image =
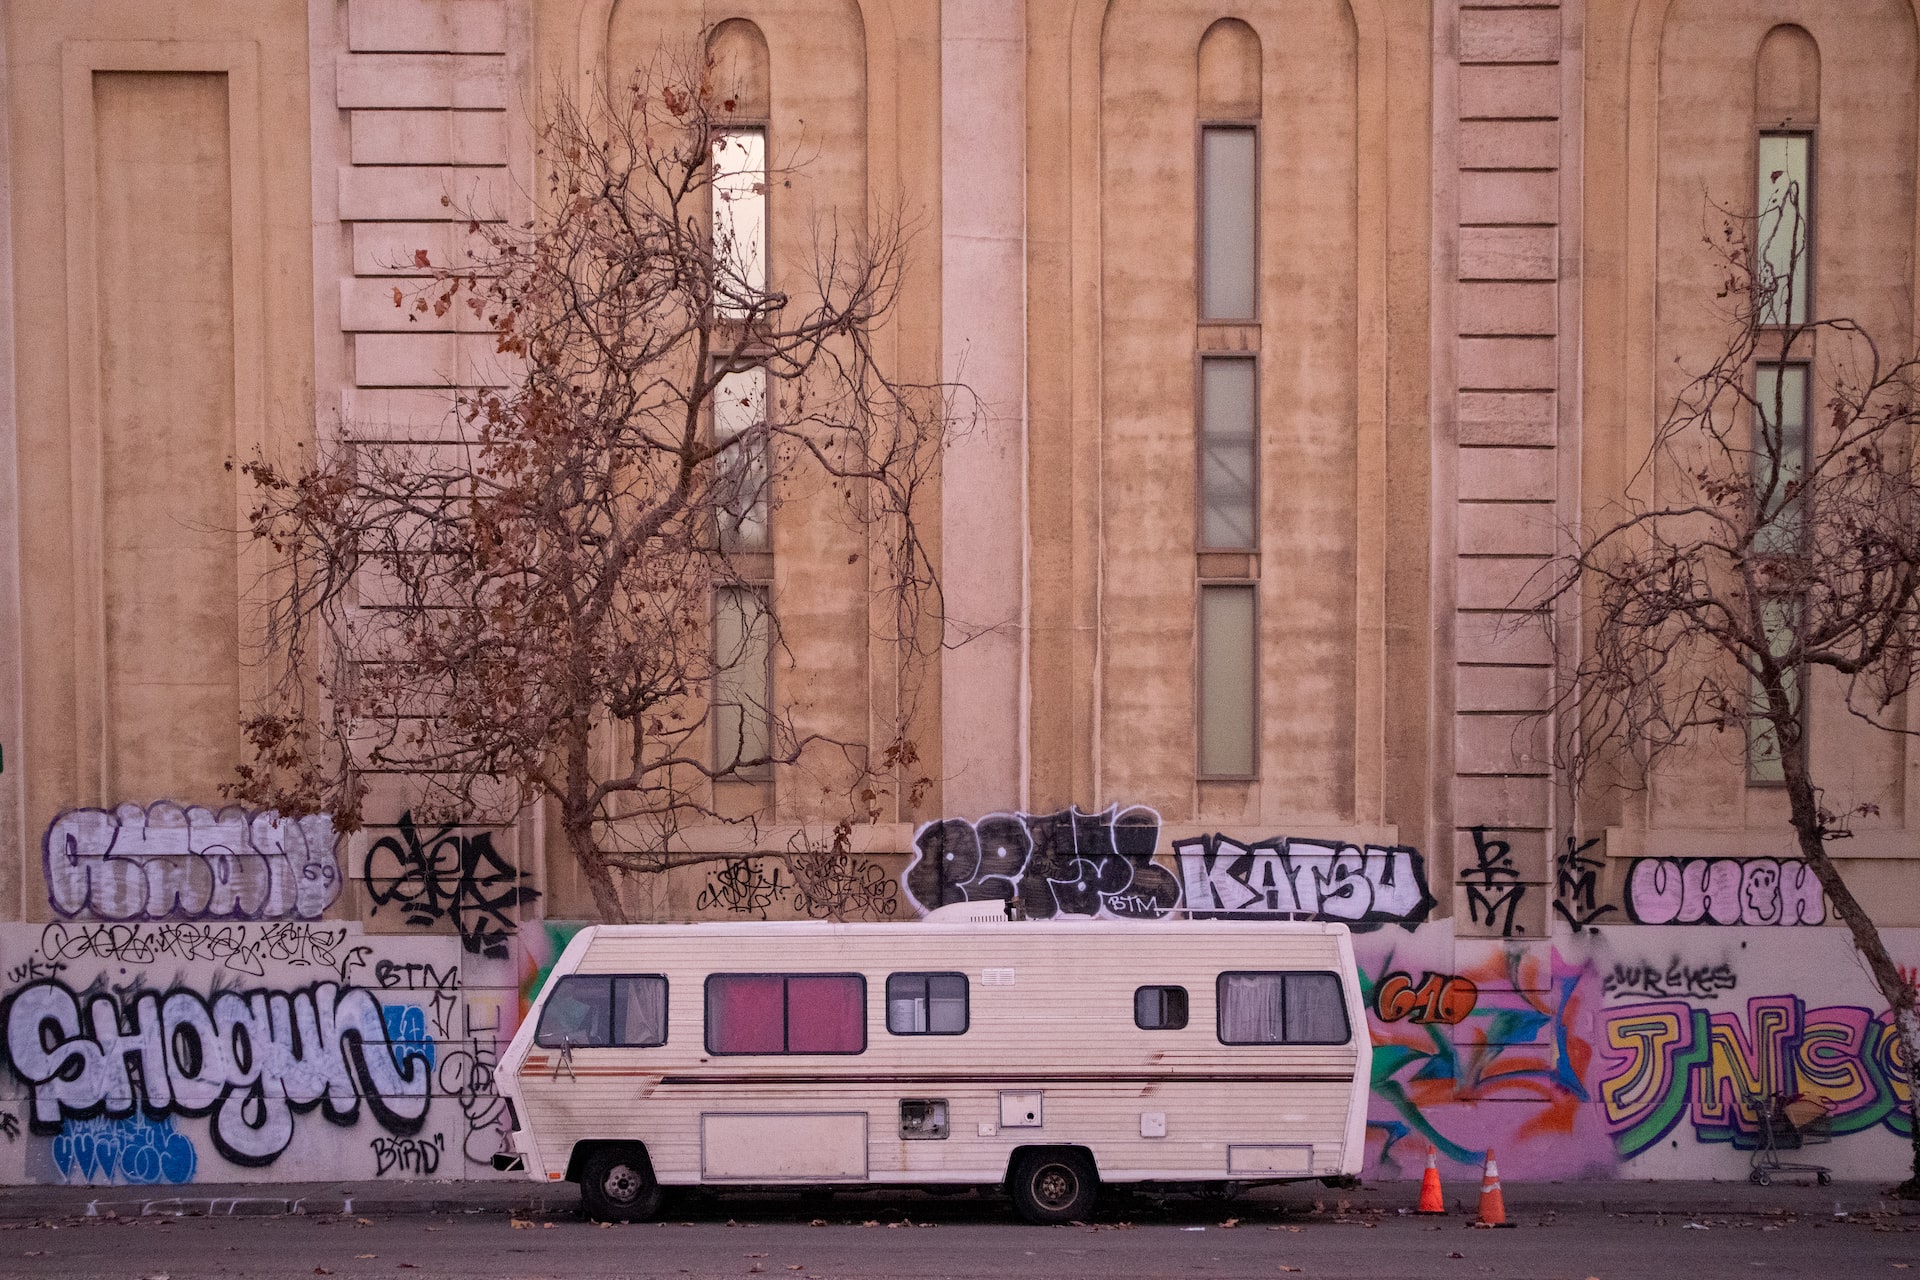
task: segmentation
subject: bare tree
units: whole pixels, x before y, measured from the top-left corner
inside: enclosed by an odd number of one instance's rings
[[[1807,732],[1817,700],[1888,734],[1913,734],[1909,705],[1920,651],[1920,473],[1916,473],[1916,358],[1905,342],[1892,355],[1854,319],[1808,317],[1803,287],[1805,242],[1797,185],[1781,181],[1777,195],[1751,217],[1728,216],[1710,245],[1725,273],[1718,300],[1728,322],[1728,345],[1676,396],[1624,498],[1603,512],[1576,552],[1557,566],[1556,599],[1578,597],[1589,644],[1558,701],[1566,728],[1559,749],[1577,787],[1603,767],[1626,785],[1639,785],[1660,757],[1723,733],[1754,769],[1784,786],[1799,849],[1891,1009],[1907,1063],[1920,1063],[1920,1026],[1915,989],[1898,972],[1873,921],[1837,868],[1831,850],[1874,805],[1829,808]],[[1914,1166],[1900,1192],[1920,1193],[1920,1089],[1913,1096]]]
[[[505,820],[532,803],[549,802],[604,920],[626,920],[616,873],[663,870],[677,833],[691,823],[737,821],[713,802],[713,783],[786,771],[805,803],[840,807],[839,845],[853,820],[875,817],[889,787],[915,788],[913,671],[938,604],[938,582],[915,518],[953,420],[957,388],[899,382],[875,348],[899,298],[908,238],[901,219],[815,217],[811,259],[767,280],[766,189],[792,176],[764,155],[764,134],[740,127],[707,58],[664,53],[623,87],[553,101],[541,130],[532,222],[471,221],[460,261],[414,256],[422,286],[393,296],[411,316],[470,316],[511,371],[504,387],[462,395],[459,444],[378,445],[348,429],[310,465],[289,467],[261,457],[246,467],[260,494],[251,527],[278,563],[264,637],[277,675],[270,698],[245,723],[253,753],[232,792],[286,812],[330,811],[345,830],[359,822],[370,773],[400,773],[432,815]],[[770,668],[786,644],[781,602],[765,584],[773,510],[787,499],[847,527],[857,632],[899,654],[902,694],[878,733],[843,732],[768,695]]]

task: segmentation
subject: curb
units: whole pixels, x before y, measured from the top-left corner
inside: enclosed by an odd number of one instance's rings
[[[0,1221],[23,1222],[62,1218],[346,1216],[387,1217],[457,1215],[521,1216],[572,1213],[577,1209],[577,1197],[571,1195],[548,1198],[522,1196],[508,1201],[452,1195],[419,1197],[350,1195],[322,1193],[296,1196],[248,1195],[130,1197],[28,1196],[11,1199],[0,1197]]]

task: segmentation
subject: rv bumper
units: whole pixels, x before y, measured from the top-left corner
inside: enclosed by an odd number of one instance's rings
[[[521,1172],[525,1170],[525,1156],[519,1153],[502,1151],[494,1154],[491,1159],[493,1168],[502,1172]]]

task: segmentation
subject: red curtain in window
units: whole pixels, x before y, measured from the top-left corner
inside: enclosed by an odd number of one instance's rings
[[[865,1047],[864,982],[856,975],[807,975],[787,978],[788,1051],[792,1053],[861,1053]]]
[[[782,1053],[784,1034],[783,979],[777,975],[733,975],[712,975],[707,984],[707,1041],[710,1052],[726,1054]]]

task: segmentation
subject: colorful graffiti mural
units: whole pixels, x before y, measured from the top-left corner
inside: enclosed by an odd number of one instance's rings
[[[1502,947],[1460,974],[1444,972],[1455,951],[1449,925],[1425,927],[1411,941],[1389,934],[1380,946],[1358,945],[1374,1038],[1369,1164],[1380,1174],[1417,1176],[1429,1142],[1448,1160],[1464,1166],[1477,1165],[1490,1147],[1531,1176],[1576,1177],[1611,1171],[1615,1156],[1604,1126],[1591,1106],[1592,1014],[1600,993],[1593,961],[1572,960],[1550,945]],[[1415,986],[1407,971],[1425,973]]]

